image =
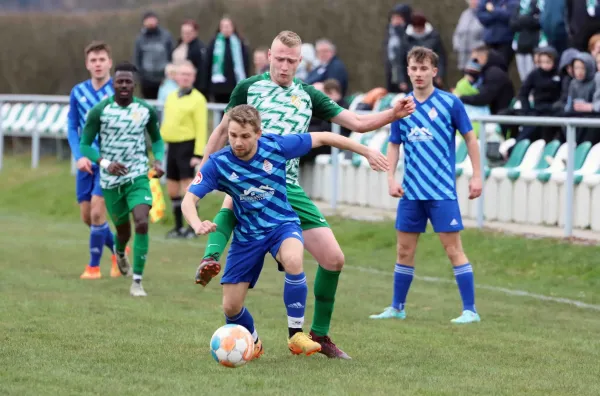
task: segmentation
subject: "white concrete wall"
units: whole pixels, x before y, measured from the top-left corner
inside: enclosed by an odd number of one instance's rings
[[[563,226],[565,221],[565,197],[564,172],[554,173],[548,183],[542,183],[533,176],[525,174],[515,181],[511,181],[505,175],[494,172],[484,183],[485,198],[485,218],[490,221],[510,222],[534,225]],[[346,161],[340,161],[338,185],[338,202],[342,204],[393,210],[397,207],[398,199],[390,197],[387,191],[387,179],[385,173],[378,173],[363,165],[356,167]],[[573,217],[573,226],[577,229],[589,229],[600,232],[600,174],[584,175],[582,182],[575,186],[574,194]],[[312,199],[329,202],[332,190],[332,168],[328,161],[320,164],[318,159],[316,165],[306,166],[301,171],[301,184]],[[477,200],[468,200],[469,174],[457,178],[456,182],[460,206],[463,217],[473,219],[477,217]],[[402,179],[402,169],[398,169],[397,176],[400,183]]]

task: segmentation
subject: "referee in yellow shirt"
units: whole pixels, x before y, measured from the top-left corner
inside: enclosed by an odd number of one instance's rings
[[[176,79],[179,89],[169,94],[165,100],[163,122],[161,128],[161,135],[164,142],[168,143],[167,164],[167,190],[171,200],[175,221],[175,228],[167,233],[167,238],[189,238],[196,236],[190,227],[184,228],[181,207],[182,196],[195,176],[195,167],[201,163],[202,158],[207,140],[207,102],[203,94],[193,87],[197,71],[192,63],[185,61],[176,65]]]

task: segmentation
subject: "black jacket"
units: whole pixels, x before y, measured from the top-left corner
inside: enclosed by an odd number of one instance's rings
[[[187,60],[189,60],[195,67],[197,71],[196,76],[194,83],[194,87],[204,95],[207,95],[206,79],[204,75],[206,68],[206,48],[203,42],[196,38],[190,42],[188,44]],[[180,39],[175,48],[177,48],[181,43]]]
[[[513,32],[518,33],[516,52],[520,54],[531,54],[539,45],[541,28],[540,21],[540,12],[537,4],[537,0],[532,0],[527,13],[521,15],[519,7],[516,10],[510,21],[510,27]]]
[[[524,111],[530,110],[529,95],[533,90],[534,106],[534,110],[543,112],[550,110],[553,103],[559,99],[561,94],[561,80],[556,69],[549,71],[545,71],[539,68],[537,68],[530,73],[524,82],[519,92],[518,97],[522,105]]]
[[[508,108],[515,94],[513,86],[508,74],[504,69],[506,65],[501,55],[490,49],[487,62],[482,68],[481,74],[482,82],[478,94],[460,97],[461,101],[466,104],[477,106],[484,106],[488,105],[492,114],[496,114],[501,110]]]
[[[224,73],[226,81],[221,83],[212,83],[212,64],[215,42],[214,37],[208,48],[205,65],[205,82],[207,89],[207,95],[230,95],[237,84],[234,68],[233,59],[231,52],[230,38],[225,39]],[[248,46],[242,40],[242,55],[246,77],[250,77],[250,62]]]

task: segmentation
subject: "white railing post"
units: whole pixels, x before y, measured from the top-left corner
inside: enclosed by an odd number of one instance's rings
[[[486,182],[485,171],[487,162],[486,139],[486,123],[481,121],[479,130],[480,154],[480,170],[482,182],[482,191],[480,196],[478,199],[477,222],[478,228],[483,228],[484,224],[485,198],[485,186]]]
[[[564,236],[568,238],[572,236],[573,220],[574,183],[574,167],[575,157],[576,135],[576,128],[572,125],[567,125],[566,133],[567,141],[567,149],[568,153],[567,160],[567,167],[565,195],[565,211]]]
[[[216,109],[212,111],[213,113],[213,128],[211,132],[215,130],[217,128],[220,123],[222,118],[221,115],[221,111]]]
[[[2,109],[4,104],[2,100],[0,100],[0,169],[1,171],[3,165],[4,149],[4,142],[3,123],[3,118]]]
[[[331,147],[331,182],[332,184],[330,205],[333,210],[337,210],[338,192],[339,166],[339,149],[336,147]],[[338,135],[341,135],[341,130],[340,125],[332,123],[332,132]]]
[[[41,102],[37,102],[35,106],[34,112],[34,116],[35,122],[32,132],[32,141],[31,150],[32,150],[31,167],[34,169],[38,168],[39,164],[40,156],[40,135],[38,127],[40,122],[39,110]]]

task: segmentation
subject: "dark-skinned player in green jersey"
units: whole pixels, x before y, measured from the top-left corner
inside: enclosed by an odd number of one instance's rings
[[[153,165],[156,177],[161,177],[164,173],[161,166],[161,162],[164,156],[164,145],[159,130],[157,113],[151,105],[133,95],[137,71],[134,65],[126,62],[116,66],[113,81],[115,94],[101,101],[89,111],[79,147],[82,155],[99,164],[101,170],[100,181],[107,210],[116,229],[115,248],[117,255],[117,265],[123,275],[130,275],[131,269],[125,250],[131,235],[130,214],[133,215],[135,231],[133,253],[133,280],[129,293],[135,297],[143,297],[147,295],[141,283],[149,245],[148,228],[149,211],[152,205],[152,194],[148,177],[149,169],[145,133],[148,132],[152,141],[152,150],[155,159]],[[98,134],[99,152],[90,146]]]

